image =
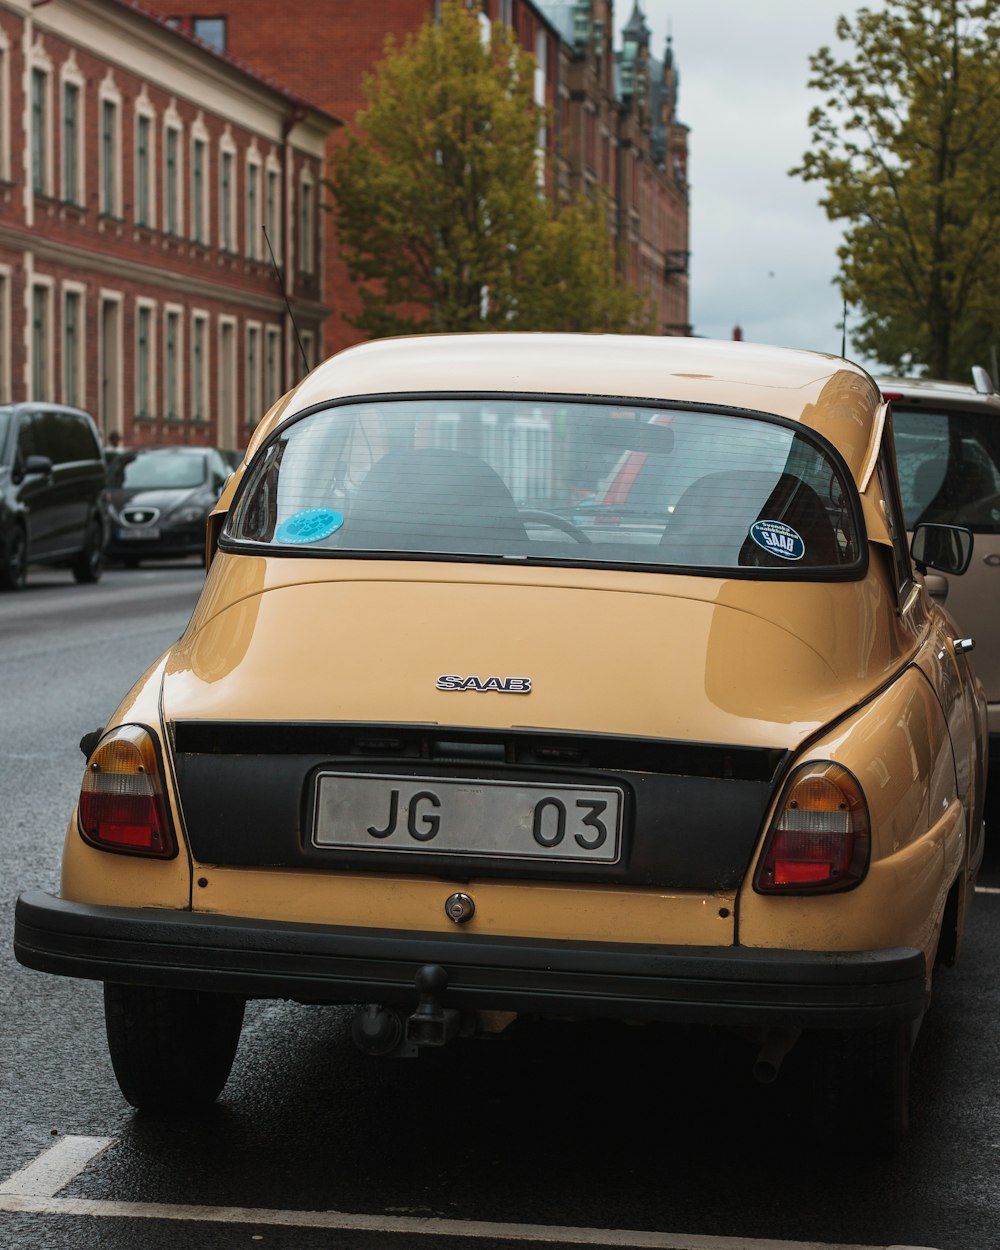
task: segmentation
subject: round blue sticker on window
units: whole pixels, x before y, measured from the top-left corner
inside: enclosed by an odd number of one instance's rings
[[[316,542],[328,537],[343,525],[344,519],[342,513],[323,507],[317,507],[298,512],[287,518],[278,527],[275,533],[275,540],[280,543],[301,544]]]
[[[805,545],[803,539],[792,527],[781,521],[761,519],[757,521],[750,527],[749,535],[758,546],[776,556],[789,561],[797,561],[805,555]]]

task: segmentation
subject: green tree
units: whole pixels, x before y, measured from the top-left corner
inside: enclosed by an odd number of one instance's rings
[[[827,46],[812,56],[810,87],[826,93],[826,100],[811,112],[812,146],[792,174],[827,184],[821,203],[830,218],[848,223],[839,253],[841,292],[861,316],[851,338],[862,352],[893,368],[923,367],[934,377],[967,377],[971,363],[988,363],[1000,324],[1000,0],[887,0],[884,11],[859,10],[853,22],[841,16],[835,29],[839,40],[855,45],[850,59],[838,60]]]
[[[382,62],[365,81],[366,107],[333,158],[328,183],[341,254],[352,279],[360,284],[361,312],[348,321],[373,336],[416,332],[498,329],[651,329],[643,301],[620,282],[599,208],[566,206],[558,214],[539,188],[539,129],[548,119],[533,101],[534,59],[520,48],[504,25],[495,23],[486,42],[477,19],[457,0],[446,0],[440,22],[429,21],[399,49],[390,35]]]

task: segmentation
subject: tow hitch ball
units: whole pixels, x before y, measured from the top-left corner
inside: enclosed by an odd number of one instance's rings
[[[366,1053],[377,1056],[410,1057],[416,1055],[420,1048],[443,1045],[458,1034],[462,1025],[462,1014],[457,1010],[444,1007],[443,998],[448,982],[447,971],[439,965],[424,965],[415,974],[415,984],[419,997],[415,1011],[405,1020],[397,1010],[370,1003],[359,1010],[352,1023],[352,1037],[356,1045]]]

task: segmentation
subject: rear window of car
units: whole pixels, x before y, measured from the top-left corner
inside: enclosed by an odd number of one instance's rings
[[[906,524],[909,529],[922,522],[962,525],[977,533],[1000,534],[1000,418],[990,413],[933,411],[929,410],[909,411],[893,406],[893,421],[899,478]]]
[[[185,453],[155,452],[146,454],[139,453],[131,456],[127,453],[115,461],[111,468],[111,482],[113,486],[128,489],[192,489],[205,483],[207,474],[207,462],[205,456]]]
[[[685,567],[690,569],[759,570],[765,575],[843,575],[860,564],[861,550],[856,494],[835,457],[817,440],[790,424],[751,414],[612,403],[505,398],[421,397],[366,404],[349,403],[312,412],[282,428],[255,457],[226,527],[224,540],[304,554],[382,554],[396,556]]]

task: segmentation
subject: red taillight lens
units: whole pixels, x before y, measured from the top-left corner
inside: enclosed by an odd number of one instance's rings
[[[859,783],[847,769],[830,761],[803,765],[792,777],[765,844],[764,852],[754,883],[756,891],[766,893],[812,893],[849,889],[862,880],[869,864],[870,834],[868,811]]]
[[[85,840],[102,849],[163,858],[174,856],[176,849],[165,807],[157,749],[151,734],[141,726],[127,725],[118,728],[100,743],[88,761],[78,802],[78,827]]]

